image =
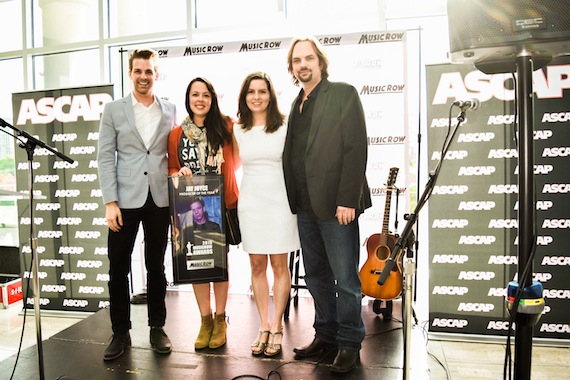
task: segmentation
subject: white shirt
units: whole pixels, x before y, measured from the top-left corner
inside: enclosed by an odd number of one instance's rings
[[[146,147],[150,147],[151,140],[155,133],[160,122],[162,115],[161,109],[155,98],[149,107],[144,106],[142,103],[138,102],[134,95],[131,93],[136,128],[141,136]]]

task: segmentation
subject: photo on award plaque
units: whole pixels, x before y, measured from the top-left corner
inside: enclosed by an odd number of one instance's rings
[[[169,190],[172,248],[174,279],[174,284],[214,282],[228,280],[227,264],[227,249],[225,233],[222,227],[223,223],[222,217],[224,213],[223,194],[223,175],[200,175],[192,177],[183,176],[177,177],[169,177]]]

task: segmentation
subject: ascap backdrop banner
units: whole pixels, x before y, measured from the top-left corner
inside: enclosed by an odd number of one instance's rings
[[[392,227],[398,211],[400,223],[403,229],[403,214],[409,212],[410,196],[409,187],[415,184],[415,167],[414,146],[410,144],[410,130],[407,121],[407,92],[406,31],[383,31],[376,32],[318,36],[329,58],[329,79],[333,81],[343,81],[351,84],[357,89],[365,111],[368,135],[368,159],[367,176],[373,197],[373,207],[365,212],[361,217],[360,231],[362,244],[361,266],[368,256],[363,244],[367,237],[381,231],[384,214],[385,185],[391,167],[400,168],[396,184],[401,189],[399,209],[391,209],[390,227]],[[293,100],[301,89],[292,84],[292,78],[287,69],[287,56],[291,38],[233,42],[194,46],[163,47],[157,49],[161,57],[159,65],[160,80],[156,83],[157,93],[176,103],[179,122],[188,114],[185,108],[185,94],[188,83],[194,78],[200,76],[209,80],[217,91],[221,111],[236,120],[239,90],[245,77],[256,70],[266,72],[271,78],[278,96],[279,106],[283,113],[288,114]],[[231,249],[238,255],[230,254],[229,261],[231,290],[236,292],[249,291],[250,276],[232,276],[231,273],[250,273],[247,264],[243,271],[244,261],[240,247]]]
[[[476,97],[482,101],[479,110],[469,110],[445,158],[441,172],[429,202],[430,290],[430,331],[442,333],[489,335],[507,335],[508,313],[505,306],[506,288],[517,272],[518,156],[516,134],[515,82],[511,74],[486,75],[469,65],[436,65],[427,68],[428,92],[428,146],[430,167],[434,168],[439,159],[449,120],[449,107],[454,100]],[[569,177],[567,168],[570,162],[570,57],[564,57],[533,73],[534,105],[534,164],[536,239],[536,256],[534,262],[534,279],[543,283],[546,307],[535,329],[535,336],[541,338],[570,339],[570,303],[568,233],[570,226]],[[457,125],[458,107],[451,121]]]
[[[24,289],[31,275],[32,249],[30,243],[30,227],[32,222],[35,226],[39,271],[41,308],[49,310],[96,311],[108,305],[108,266],[106,242],[107,229],[98,178],[96,154],[98,138],[99,122],[105,104],[112,100],[112,85],[51,90],[13,94],[13,110],[15,127],[26,132],[74,160],[72,164],[60,159],[45,148],[35,147],[31,168],[32,172],[34,201],[31,206],[27,196],[18,200],[19,230],[22,276],[25,280]],[[21,193],[29,190],[29,163],[27,153],[16,140],[15,154],[17,188]],[[34,297],[30,282],[30,292],[24,302],[26,307],[33,308]],[[30,219],[30,205],[33,209],[33,220]]]

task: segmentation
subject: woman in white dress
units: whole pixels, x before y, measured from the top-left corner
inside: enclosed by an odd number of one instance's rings
[[[270,79],[265,73],[258,72],[248,75],[245,79],[240,90],[238,110],[239,121],[234,126],[234,134],[236,151],[242,163],[243,173],[238,204],[238,214],[242,236],[243,250],[249,253],[251,268],[252,288],[260,318],[260,327],[257,337],[251,346],[252,354],[259,355],[273,356],[281,353],[281,348],[284,311],[290,295],[291,281],[288,263],[288,253],[300,249],[300,245],[296,217],[290,210],[286,193],[282,163],[282,154],[287,130],[284,115],[280,113],[274,88]],[[267,274],[268,261],[270,262],[274,277],[273,292],[273,314],[269,311],[270,297],[270,290]]]

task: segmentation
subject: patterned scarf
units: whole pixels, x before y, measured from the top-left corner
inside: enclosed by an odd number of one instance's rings
[[[206,166],[215,168],[215,172],[218,174],[222,174],[221,166],[224,161],[222,148],[220,146],[216,151],[212,148],[207,140],[206,128],[199,128],[188,115],[181,125],[183,131],[186,137],[198,147],[199,162],[200,168],[200,174],[204,175],[206,172]]]

